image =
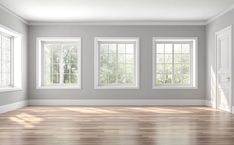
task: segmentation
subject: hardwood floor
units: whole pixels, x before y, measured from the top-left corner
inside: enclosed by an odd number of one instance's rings
[[[0,114],[0,145],[234,145],[234,115],[205,107],[27,107],[21,109],[3,114]]]

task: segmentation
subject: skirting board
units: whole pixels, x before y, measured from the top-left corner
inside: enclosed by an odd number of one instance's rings
[[[190,99],[184,100],[159,100],[155,99],[131,100],[110,100],[91,100],[85,99],[87,100],[50,100],[42,99],[44,100],[38,99],[34,99],[36,100],[29,100],[29,105],[46,105],[50,106],[55,105],[73,105],[90,106],[101,105],[106,106],[110,106],[108,105],[115,106],[113,105],[119,106],[123,105],[134,106],[145,106],[162,105],[206,105],[206,100],[188,100]]]
[[[28,105],[28,101],[21,101],[19,102],[18,102],[10,104],[0,106],[0,113],[4,113],[10,111],[11,111],[24,107]]]

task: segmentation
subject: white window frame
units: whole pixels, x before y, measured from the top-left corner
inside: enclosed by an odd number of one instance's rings
[[[36,48],[37,46],[36,57],[36,89],[81,89],[82,83],[82,56],[81,37],[38,37],[36,41],[37,41]],[[80,84],[64,84],[52,85],[48,86],[42,85],[42,78],[44,77],[42,73],[42,66],[43,68],[42,59],[43,56],[42,51],[42,43],[43,41],[48,42],[59,42],[57,43],[66,42],[78,42],[78,43],[80,50],[78,56],[78,63],[80,67],[80,70],[78,70],[80,75]]]
[[[22,39],[23,35],[22,34],[15,31],[5,26],[0,24],[0,32],[9,36],[11,40],[11,60],[10,61],[11,65],[11,70],[10,74],[11,80],[11,85],[8,87],[4,87],[0,88],[0,92],[7,92],[16,91],[20,91],[24,90],[22,88]]]
[[[153,89],[198,89],[198,38],[196,37],[153,37],[152,42],[152,69],[153,67],[152,72],[153,70],[152,75],[153,80],[152,83]],[[192,78],[192,83],[189,85],[157,85],[155,81],[156,77],[155,75],[156,71],[156,50],[156,45],[155,45],[157,40],[162,41],[168,42],[169,41],[176,42],[176,41],[180,42],[182,41],[187,42],[185,41],[191,42],[191,41],[193,42],[192,55],[191,57],[192,61],[190,65],[191,65],[192,69],[190,72],[191,80]]]
[[[139,66],[140,68],[139,62],[140,64],[139,55],[139,38],[137,37],[95,37],[94,42],[94,77],[94,89],[139,89]],[[136,59],[135,66],[135,85],[133,86],[127,86],[123,85],[117,86],[100,86],[99,83],[99,45],[99,41],[108,41],[106,42],[113,41],[124,41],[122,42],[130,41],[132,42],[133,40],[136,44],[135,49],[135,55]]]

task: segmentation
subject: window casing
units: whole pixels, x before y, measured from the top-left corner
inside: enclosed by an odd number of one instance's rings
[[[153,88],[167,88],[165,89],[172,88],[197,88],[197,57],[197,39],[195,38],[153,38]]]
[[[21,54],[22,50],[21,49],[21,45],[22,35],[2,25],[0,25],[0,92],[6,92],[11,91],[22,90],[21,77],[21,71],[22,67],[21,60]]]
[[[139,86],[138,82],[139,70],[138,43],[138,38],[114,38],[112,37],[102,38],[98,37],[100,38],[95,38],[95,88],[98,89],[131,89],[138,88]]]
[[[81,42],[80,38],[38,38],[38,49],[37,53],[38,59],[38,64],[37,68],[38,72],[37,88],[51,89],[55,88],[80,88],[81,86]]]

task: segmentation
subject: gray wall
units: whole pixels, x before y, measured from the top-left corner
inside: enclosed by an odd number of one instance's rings
[[[215,75],[213,74],[216,72],[215,55],[215,32],[216,32],[226,27],[234,24],[234,9],[220,17],[213,22],[208,25],[207,25],[206,29],[207,43],[207,99],[212,101],[213,103],[216,91],[214,83],[215,83],[214,80]],[[234,57],[232,57],[232,62],[234,62]],[[233,67],[233,73],[234,71],[234,66]],[[234,36],[233,38],[233,43],[234,41]],[[234,104],[234,100],[233,98],[233,102]],[[234,56],[234,52],[233,55],[231,56]],[[232,64],[234,65],[234,63]],[[233,29],[234,31],[234,28]]]
[[[0,24],[5,26],[9,28],[22,34],[23,35],[22,42],[22,85],[23,91],[8,92],[0,93],[0,106],[8,104],[13,103],[20,101],[27,100],[27,34],[28,26],[26,25],[16,17],[8,13],[0,8]]]
[[[75,26],[71,25],[63,26],[56,26],[49,25],[45,26],[29,26],[29,65],[29,98],[32,99],[205,99],[206,94],[206,65],[205,61],[206,51],[206,47],[205,26]],[[140,37],[140,89],[136,90],[94,90],[94,37],[97,36],[102,37],[106,36],[121,37]],[[198,37],[198,53],[199,58],[198,76],[198,89],[170,90],[152,90],[152,36],[165,37]],[[48,90],[36,89],[36,39],[38,37],[82,37],[82,78],[82,90]]]

